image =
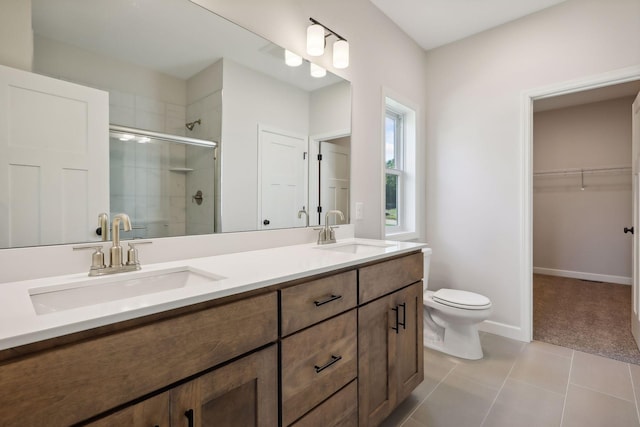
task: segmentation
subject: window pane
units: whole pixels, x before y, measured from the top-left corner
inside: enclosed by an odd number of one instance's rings
[[[396,139],[396,120],[388,115],[385,115],[385,160],[386,168],[392,169],[395,168]]]
[[[398,198],[399,194],[398,187],[398,176],[393,174],[386,174],[386,188],[385,192],[386,196],[385,207],[385,226],[399,226],[398,217]]]

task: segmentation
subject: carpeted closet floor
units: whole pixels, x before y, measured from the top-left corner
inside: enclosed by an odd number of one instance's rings
[[[640,365],[640,353],[631,333],[631,286],[608,283],[593,282],[570,278],[566,278],[534,274],[533,279],[533,298],[534,302],[533,325],[533,339],[626,362]]]

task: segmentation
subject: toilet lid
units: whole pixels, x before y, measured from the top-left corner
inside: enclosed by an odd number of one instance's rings
[[[471,292],[452,289],[440,289],[434,293],[432,297],[434,301],[450,306],[467,309],[484,309],[491,306],[491,301],[485,296]]]

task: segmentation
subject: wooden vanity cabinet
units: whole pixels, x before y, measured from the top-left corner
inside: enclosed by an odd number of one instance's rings
[[[278,427],[278,410],[277,347],[273,345],[265,349],[247,356],[199,377],[170,391],[171,413],[171,426],[200,427],[214,426],[237,427]]]
[[[89,427],[109,427],[118,426],[141,427],[162,427],[169,426],[170,407],[169,392],[165,392],[128,407],[111,415],[102,418],[96,421],[86,424]]]
[[[360,270],[360,295],[371,296],[383,289],[399,289],[387,295],[375,299],[360,307],[358,323],[359,363],[358,381],[359,391],[359,426],[378,426],[424,379],[423,352],[423,328],[421,254],[406,257],[380,263]],[[401,274],[385,274],[384,272],[397,272],[406,267]],[[413,284],[406,286],[406,281]],[[385,281],[378,286],[380,280]]]

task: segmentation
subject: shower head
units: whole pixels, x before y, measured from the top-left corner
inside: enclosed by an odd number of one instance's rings
[[[195,125],[197,124],[201,125],[201,119],[197,119],[197,120],[185,124],[186,128],[190,131],[192,131]]]

